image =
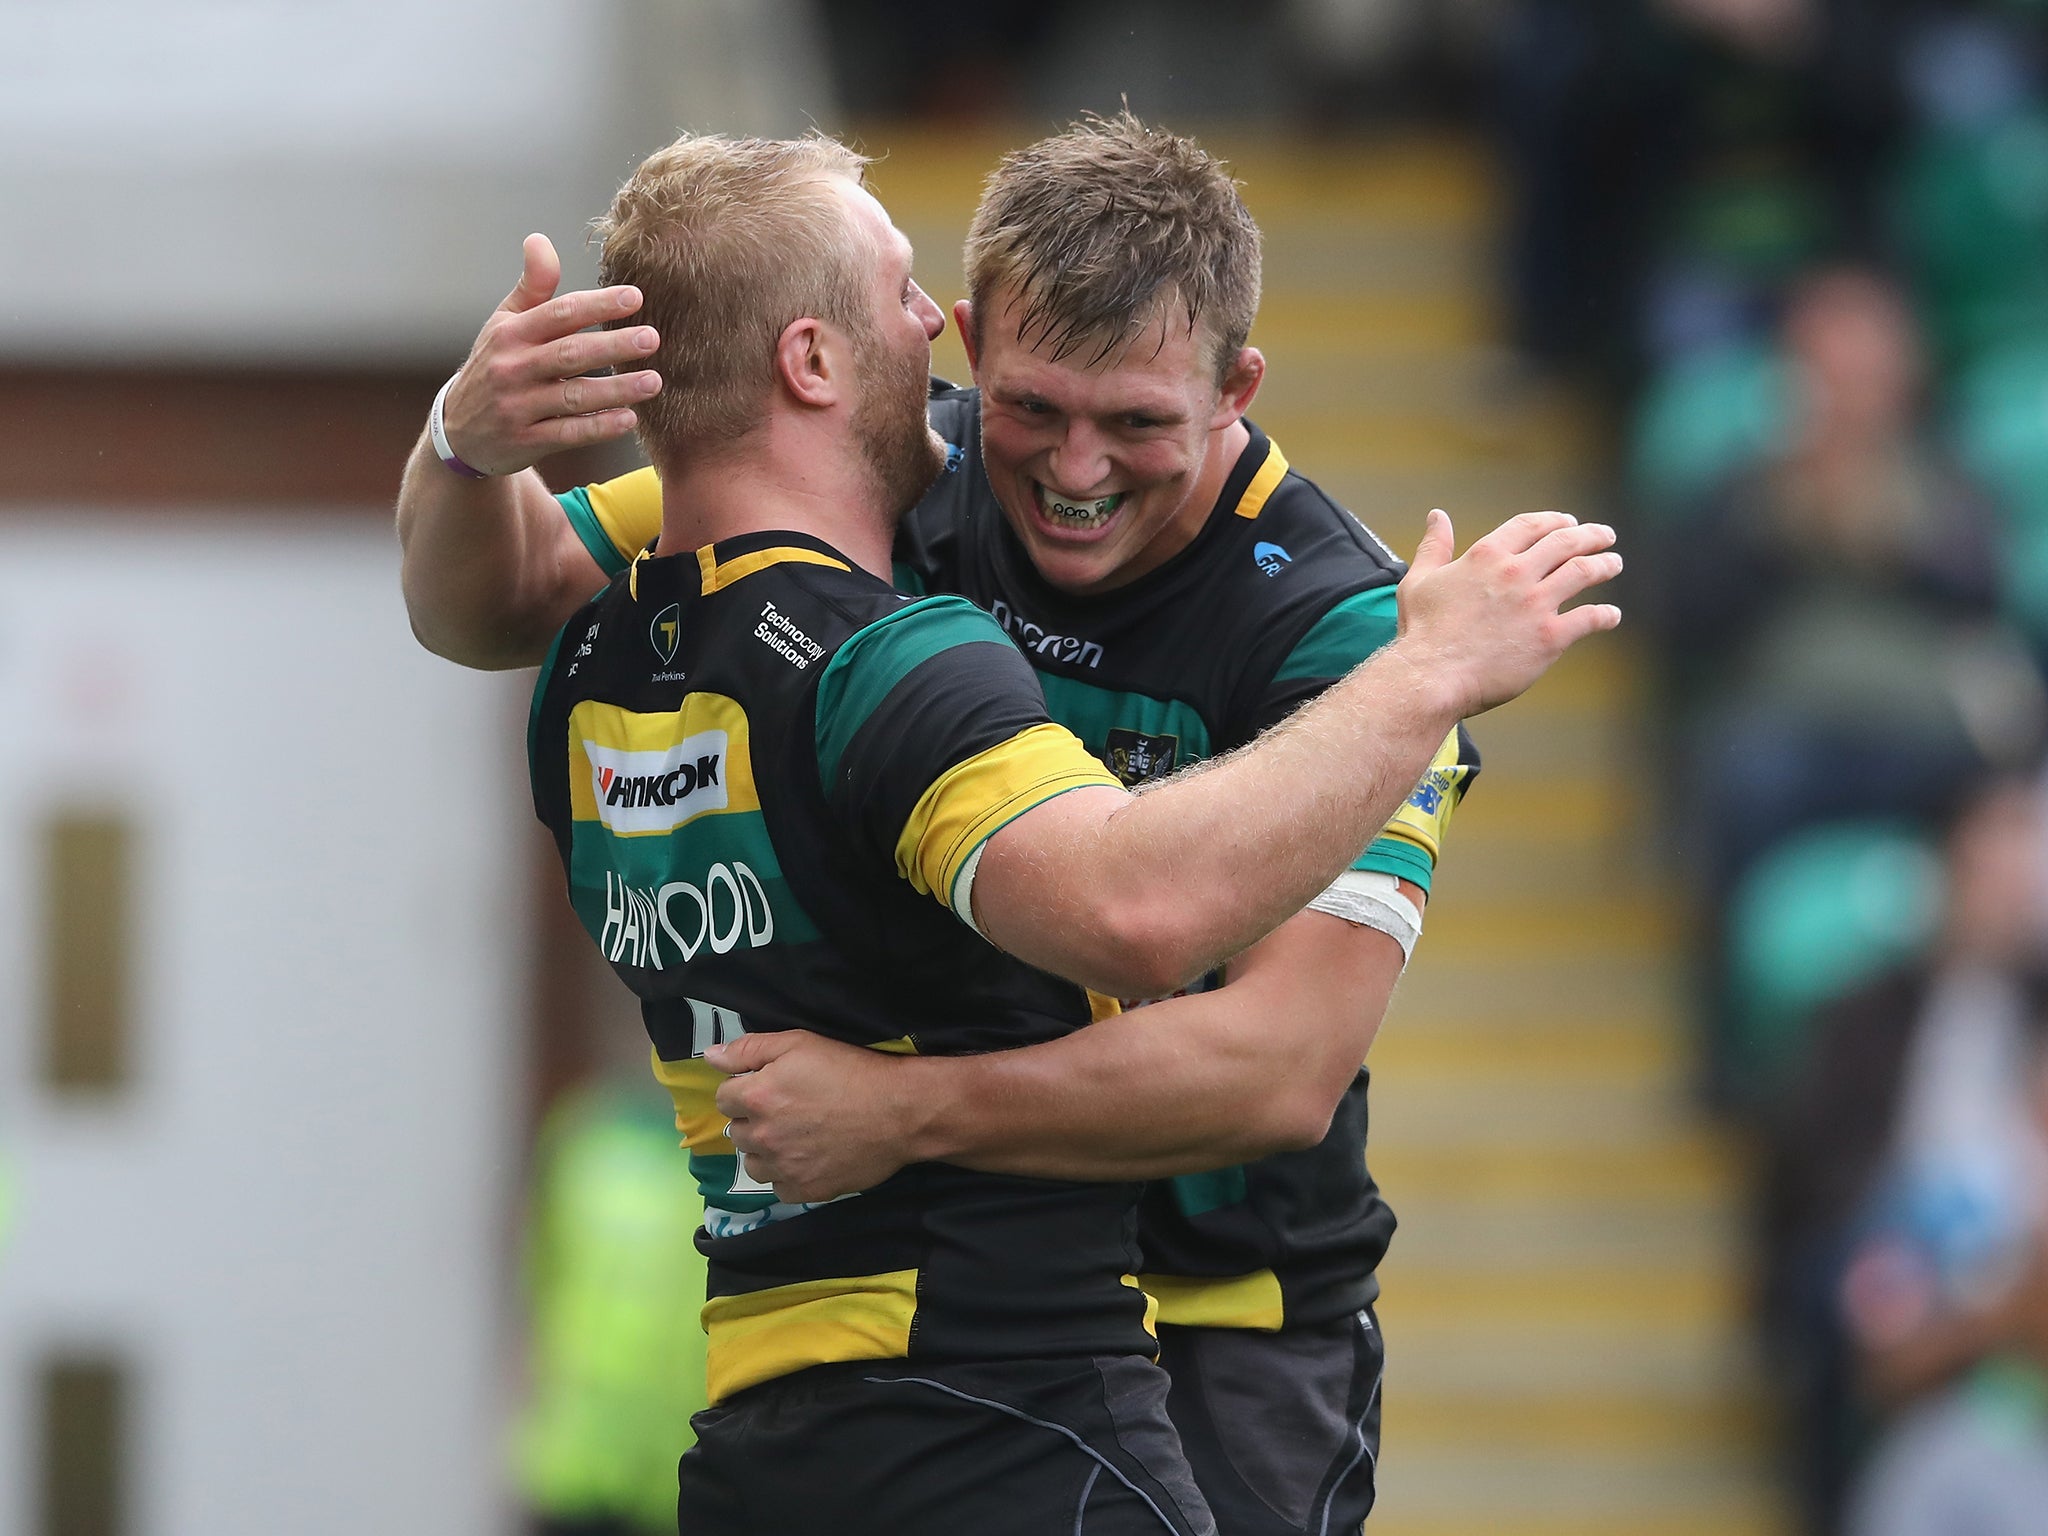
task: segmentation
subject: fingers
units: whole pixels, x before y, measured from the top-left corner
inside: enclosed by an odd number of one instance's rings
[[[1611,604],[1586,604],[1558,615],[1551,623],[1550,632],[1557,654],[1591,634],[1615,629],[1623,618],[1620,608]]]
[[[522,248],[523,265],[520,280],[499,307],[503,311],[520,314],[534,309],[551,299],[559,285],[561,272],[559,259],[552,244],[544,234],[532,233],[525,238]]]
[[[1614,530],[1607,525],[1596,523],[1572,523],[1553,530],[1539,539],[1517,558],[1517,565],[1538,580],[1545,578],[1572,559],[1610,549],[1616,540]]]
[[[628,285],[588,290],[579,290],[548,299],[523,311],[511,313],[505,322],[520,342],[535,345],[570,336],[591,327],[613,325],[640,309],[641,291]]]
[[[710,1046],[703,1057],[706,1063],[727,1076],[757,1071],[794,1047],[798,1037],[793,1030],[742,1035],[731,1041]]]
[[[1552,609],[1560,609],[1590,588],[1615,579],[1623,572],[1623,557],[1616,551],[1604,550],[1599,552],[1580,554],[1566,560],[1537,586],[1536,591],[1541,600]]]
[[[1455,535],[1450,516],[1442,508],[1434,508],[1428,513],[1424,532],[1410,566],[1410,571],[1426,575],[1451,561],[1455,554]]]
[[[530,343],[522,359],[524,370],[534,377],[569,379],[607,369],[631,369],[639,367],[660,343],[658,333],[650,326],[635,326],[619,329],[574,332],[543,342]]]
[[[1476,541],[1471,552],[1483,549],[1493,555],[1519,556],[1529,551],[1548,535],[1575,526],[1578,520],[1569,514],[1556,511],[1536,511],[1517,515]]]

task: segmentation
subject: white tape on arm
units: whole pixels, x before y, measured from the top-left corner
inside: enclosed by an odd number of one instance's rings
[[[987,846],[985,839],[968,857],[954,880],[950,904],[956,916],[969,927],[985,938],[974,917],[972,902],[972,890],[979,863]]]
[[[1339,876],[1333,884],[1308,904],[1308,910],[1322,912],[1388,935],[1400,945],[1406,964],[1422,929],[1423,913],[1413,900],[1401,890],[1398,878],[1388,873],[1350,870]]]

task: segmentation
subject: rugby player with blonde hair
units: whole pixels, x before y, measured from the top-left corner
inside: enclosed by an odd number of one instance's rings
[[[1212,964],[1212,978],[1182,995],[1021,1050],[902,1059],[795,1032],[756,1032],[708,1056],[735,1076],[717,1095],[734,1143],[784,1198],[805,1202],[878,1186],[934,1159],[1001,1176],[1152,1180],[1138,1230],[1176,1427],[1222,1530],[1252,1533],[1355,1529],[1372,1500],[1381,1353],[1371,1307],[1392,1219],[1364,1168],[1366,1052],[1414,938],[1445,823],[1477,766],[1457,720],[1476,700],[1432,659],[1416,685],[1465,695],[1454,715],[1435,719],[1396,689],[1368,704],[1344,675],[1395,640],[1398,563],[1244,418],[1265,366],[1247,342],[1259,292],[1259,234],[1223,167],[1192,143],[1125,117],[1087,122],[1007,158],[990,179],[968,241],[970,297],[955,307],[978,389],[933,388],[928,419],[948,446],[948,470],[908,514],[893,544],[898,581],[914,593],[962,593],[995,618],[1035,668],[1049,708],[1126,787],[1150,786],[1133,808],[1245,784],[1199,839],[1151,849],[1148,880],[1117,879],[1081,790],[1014,822],[1048,840],[1012,861],[992,837],[974,883],[981,931],[1007,952],[1127,998],[1166,995]],[[554,299],[552,252],[535,236],[521,285],[488,323],[410,464],[400,510],[408,607],[426,644],[472,666],[530,662],[584,594],[700,501],[677,484],[724,463],[723,440],[623,480],[553,498],[527,465],[551,449],[616,434],[680,388],[677,326],[705,348],[729,295],[707,277],[687,299],[622,285]],[[1605,531],[1547,512],[1512,520],[1453,566],[1493,592],[1462,638],[1501,666],[1615,621],[1605,605],[1556,615],[1567,595],[1619,568]],[[1278,864],[1260,826],[1270,815],[1337,860],[1269,938],[1255,888]],[[1343,832],[1329,819],[1341,759],[1396,756],[1411,748],[1382,818]],[[1181,770],[1265,736],[1282,755],[1316,719],[1345,721],[1285,785],[1251,776],[1266,747],[1189,777]],[[1447,569],[1449,522],[1435,513],[1406,592]],[[1001,917],[982,912],[992,874],[1027,880],[1031,895]],[[1421,653],[1406,635],[1366,676]],[[646,361],[658,367],[590,380],[589,368]],[[1188,946],[1236,922],[1229,943]],[[1073,816],[1077,841],[1044,830]],[[1322,694],[1341,716],[1301,708]]]

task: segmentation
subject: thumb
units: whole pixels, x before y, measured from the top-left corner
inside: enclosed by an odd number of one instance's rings
[[[508,312],[521,313],[539,306],[553,297],[560,283],[561,273],[560,260],[550,240],[543,234],[535,233],[527,236],[522,246],[523,268],[519,282],[499,307]]]
[[[708,1047],[704,1058],[707,1064],[723,1074],[736,1075],[759,1070],[791,1049],[796,1043],[798,1032],[790,1031],[744,1035],[732,1041]]]
[[[1451,518],[1442,508],[1435,508],[1428,513],[1425,530],[1410,566],[1410,573],[1426,575],[1450,563],[1455,555],[1455,538]]]

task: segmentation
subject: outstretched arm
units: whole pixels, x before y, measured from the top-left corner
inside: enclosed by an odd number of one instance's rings
[[[1232,962],[1221,989],[1142,1006],[1041,1045],[973,1056],[905,1057],[857,1048],[804,1032],[749,1035],[709,1053],[710,1064],[737,1075],[721,1086],[717,1101],[754,1176],[773,1183],[784,1200],[816,1201],[872,1187],[911,1161],[941,1160],[988,1172],[1052,1178],[1107,1180],[1153,1178],[1223,1166],[1318,1143],[1371,1044],[1403,965],[1400,947],[1388,936],[1319,912],[1304,912]]]
[[[561,266],[550,241],[538,234],[526,238],[521,280],[485,324],[444,401],[444,431],[456,455],[487,478],[467,479],[441,462],[424,431],[408,460],[397,507],[404,597],[415,634],[428,649],[467,666],[494,669],[536,664],[561,624],[604,580],[532,464],[552,452],[618,438],[634,428],[634,405],[659,391],[659,376],[645,369],[596,379],[581,376],[603,367],[629,368],[655,349],[656,333],[646,326],[586,333],[584,328],[630,316],[641,302],[637,289],[618,287],[555,296]]]
[[[1400,632],[1395,641],[1253,744],[1131,795],[1106,787],[1080,788],[1041,803],[987,838],[971,871],[971,905],[978,927],[998,948],[1113,996],[1162,996],[1252,945],[1323,890],[1406,799],[1455,722],[1519,695],[1576,639],[1619,623],[1619,611],[1607,604],[1564,605],[1621,570],[1610,529],[1551,512],[1517,516],[1453,561],[1450,520],[1437,510],[1400,592]]]

